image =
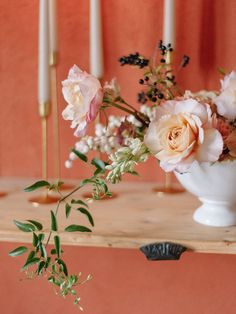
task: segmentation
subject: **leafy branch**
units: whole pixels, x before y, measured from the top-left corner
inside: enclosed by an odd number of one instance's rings
[[[56,289],[56,293],[64,297],[70,295],[74,298],[74,303],[82,310],[80,303],[80,298],[76,290],[80,286],[92,278],[90,274],[84,279],[82,279],[82,274],[69,274],[68,267],[62,257],[64,252],[61,246],[60,230],[58,218],[58,213],[63,203],[66,217],[67,219],[73,210],[86,217],[89,224],[94,228],[94,220],[89,210],[88,203],[79,198],[70,199],[75,193],[84,187],[89,184],[93,186],[93,192],[91,198],[98,200],[104,197],[112,196],[103,178],[106,170],[105,168],[106,164],[99,159],[95,158],[89,163],[87,156],[77,151],[73,150],[82,161],[91,165],[96,168],[91,178],[81,181],[78,186],[66,195],[62,195],[61,190],[62,182],[59,182],[51,184],[44,180],[38,181],[25,189],[26,192],[31,192],[42,188],[46,188],[47,192],[54,191],[58,193],[60,197],[55,210],[50,210],[50,230],[47,237],[42,224],[38,221],[29,219],[23,222],[14,219],[14,223],[20,231],[32,234],[32,246],[29,248],[25,246],[20,246],[9,252],[9,256],[16,257],[28,253],[22,268],[28,278],[35,278],[43,275]],[[92,231],[89,227],[82,225],[72,224],[65,227],[64,232],[90,232]],[[48,246],[51,240],[53,235],[53,241],[51,250]]]

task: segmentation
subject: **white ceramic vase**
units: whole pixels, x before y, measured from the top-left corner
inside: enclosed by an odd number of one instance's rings
[[[181,173],[175,173],[177,178],[187,191],[197,196],[202,203],[202,204],[195,212],[193,217],[196,222],[209,226],[224,227],[236,225],[236,160],[232,161],[231,160],[213,163],[199,163],[195,162],[187,173],[179,174]]]

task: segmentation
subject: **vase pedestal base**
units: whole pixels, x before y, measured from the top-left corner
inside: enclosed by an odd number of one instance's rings
[[[197,222],[201,224],[202,224],[215,227],[227,227],[236,225],[236,205],[226,201],[208,200],[210,199],[199,198],[202,203],[203,203],[195,212],[193,216],[193,219]]]

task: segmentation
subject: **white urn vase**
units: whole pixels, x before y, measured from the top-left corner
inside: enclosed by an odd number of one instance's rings
[[[224,227],[236,225],[236,160],[229,160],[225,161],[212,163],[199,163],[195,162],[191,167],[188,172],[182,174],[178,173],[175,173],[176,177],[185,188],[188,191],[198,197],[202,204],[199,208],[197,208],[193,216],[194,220],[199,223],[210,226],[220,227]]]

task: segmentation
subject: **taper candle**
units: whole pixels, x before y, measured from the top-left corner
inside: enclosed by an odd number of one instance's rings
[[[99,79],[103,77],[103,55],[102,34],[102,30],[101,11],[101,7],[100,0],[90,0],[90,73]]]
[[[56,65],[58,56],[58,40],[57,21],[57,0],[49,0],[49,26],[50,46],[50,65]]]
[[[38,94],[39,112],[41,117],[47,116],[49,112],[50,94],[50,80],[49,57],[49,12],[48,0],[40,0],[39,15],[39,44],[38,67]]]
[[[163,33],[163,41],[165,45],[169,44],[169,43],[173,46],[171,47],[175,47],[175,0],[164,0],[164,14]]]

